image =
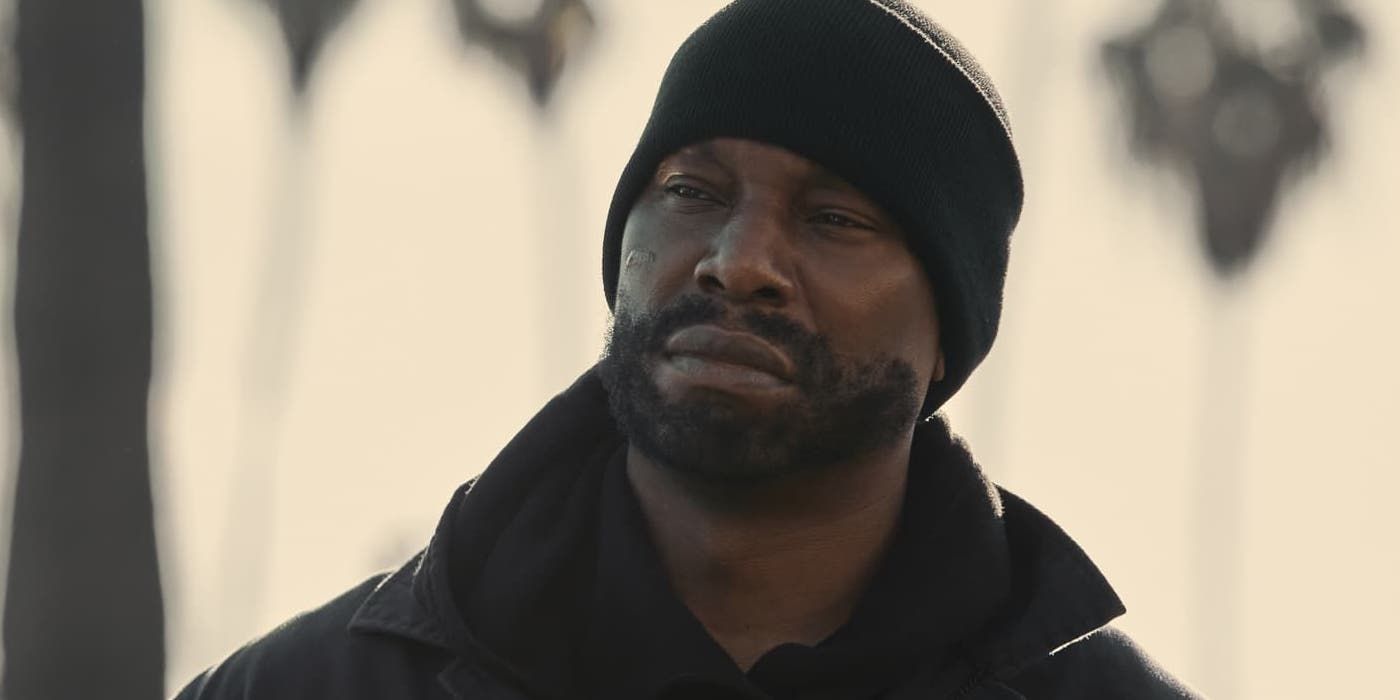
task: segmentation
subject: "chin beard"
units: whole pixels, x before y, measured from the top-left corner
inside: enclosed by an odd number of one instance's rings
[[[719,392],[696,392],[676,402],[664,398],[652,375],[668,338],[681,328],[722,320],[725,307],[711,298],[687,294],[654,314],[632,314],[618,306],[598,372],[608,392],[610,409],[620,429],[634,447],[662,466],[705,481],[736,484],[769,480],[844,463],[893,444],[906,435],[917,416],[921,400],[916,372],[908,362],[890,357],[863,362],[836,356],[825,337],[808,332],[784,316],[750,311],[737,318],[740,327],[789,353],[797,369],[795,399],[765,410]]]

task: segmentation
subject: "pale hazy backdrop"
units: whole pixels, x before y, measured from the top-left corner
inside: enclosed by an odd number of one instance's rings
[[[521,79],[483,51],[463,51],[446,0],[363,0],[324,52],[300,117],[293,112],[281,39],[270,12],[249,0],[148,0],[148,123],[157,325],[152,451],[168,624],[170,690],[249,639],[423,547],[454,486],[479,472],[533,412],[597,359],[607,318],[598,259],[607,204],[672,50],[720,1],[592,0],[599,32],[568,69],[548,114],[533,109]],[[1269,246],[1240,282],[1223,286],[1206,269],[1182,184],[1129,158],[1118,103],[1099,60],[1100,42],[1146,20],[1156,0],[923,0],[917,3],[964,41],[996,80],[1009,106],[1026,171],[1026,211],[1014,239],[1002,330],[993,354],[946,410],[989,474],[1054,517],[1097,560],[1130,609],[1120,624],[1169,669],[1210,695],[1246,698],[1400,697],[1389,672],[1400,649],[1400,507],[1400,366],[1400,226],[1396,226],[1400,8],[1393,0],[1353,0],[1371,38],[1366,57],[1327,81],[1335,131],[1330,157],[1284,203]],[[1199,520],[1211,499],[1227,499],[1223,522]]]

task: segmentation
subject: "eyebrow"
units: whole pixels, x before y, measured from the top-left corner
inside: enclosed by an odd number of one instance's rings
[[[712,142],[706,141],[685,147],[671,157],[697,157],[719,167],[724,167],[724,164],[715,152]]]
[[[697,160],[717,169],[729,176],[733,175],[731,169],[719,158],[710,142],[701,142],[683,148],[662,160],[656,169],[655,177],[661,179],[667,177],[667,172],[674,173],[677,169],[677,164],[690,160]]]
[[[854,195],[872,208],[866,214],[874,218],[880,226],[887,228],[902,238],[906,235],[903,229],[880,204],[858,187],[836,174],[819,165],[804,178],[804,184],[808,189],[830,192],[843,195]]]
[[[857,187],[834,173],[817,165],[804,179],[806,186],[814,188],[853,192],[864,195]]]

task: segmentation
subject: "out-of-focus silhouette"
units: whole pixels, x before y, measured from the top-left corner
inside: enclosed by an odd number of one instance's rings
[[[6,666],[3,695],[11,700],[58,700],[100,697],[150,699],[163,697],[164,619],[153,520],[147,444],[147,404],[152,365],[152,301],[145,173],[143,8],[140,0],[107,0],[97,3],[62,0],[19,0],[17,7],[18,112],[23,142],[22,200],[16,262],[15,323],[19,369],[21,434],[4,623]]]
[[[258,0],[268,5],[276,14],[288,54],[291,84],[299,95],[305,91],[309,83],[315,64],[326,41],[353,8],[357,0]]]
[[[1300,31],[1280,46],[1255,47],[1243,39],[1214,0],[1166,0],[1148,25],[1105,45],[1104,56],[1124,96],[1135,152],[1148,162],[1159,162],[1179,171],[1193,183],[1198,205],[1198,227],[1208,260],[1219,274],[1228,276],[1244,269],[1265,242],[1286,178],[1315,161],[1327,143],[1327,117],[1318,89],[1326,68],[1361,49],[1364,36],[1359,22],[1332,0],[1295,0]]]
[[[538,106],[547,104],[562,73],[568,58],[582,47],[591,36],[594,25],[593,15],[584,0],[539,0],[534,11],[520,18],[504,17],[492,12],[478,0],[452,0],[461,37],[468,45],[479,44],[488,49],[508,66],[520,73],[526,80],[531,95]]]

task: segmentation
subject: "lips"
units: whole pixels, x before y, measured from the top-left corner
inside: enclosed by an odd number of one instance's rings
[[[726,330],[712,325],[697,325],[680,330],[669,338],[664,349],[669,356],[683,355],[750,368],[769,374],[785,382],[791,382],[794,374],[791,360],[771,344],[751,334]]]

